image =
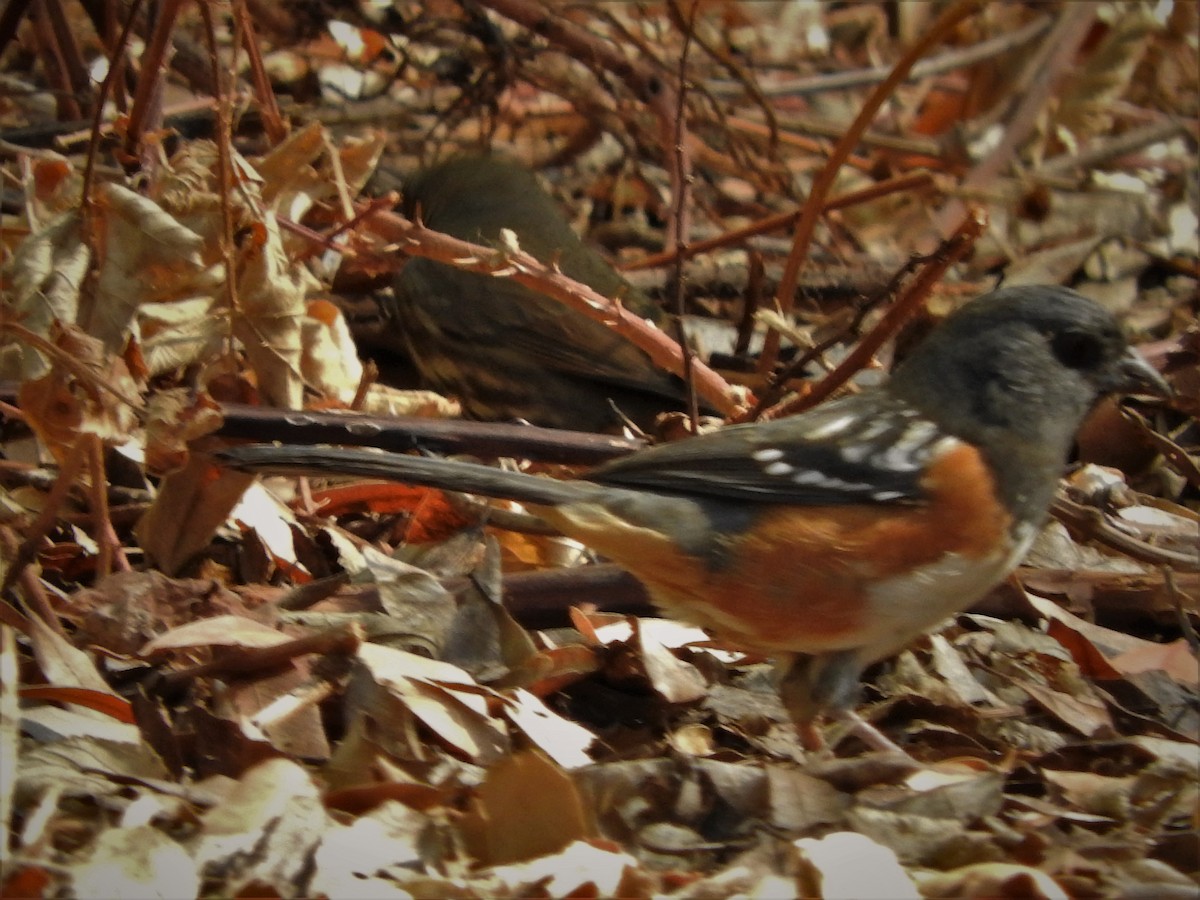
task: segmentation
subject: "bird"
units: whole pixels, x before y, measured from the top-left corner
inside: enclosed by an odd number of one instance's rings
[[[821,714],[843,720],[872,747],[895,752],[899,747],[854,711],[864,670],[973,604],[1020,563],[1044,521],[1078,429],[1097,400],[1113,393],[1171,394],[1165,379],[1129,345],[1112,313],[1065,286],[1005,287],[969,302],[948,316],[914,347],[885,382],[788,418],[731,426],[680,441],[641,449],[569,481],[503,470],[478,463],[322,447],[240,446],[223,451],[223,463],[250,471],[339,473],[392,480],[520,501],[561,531],[622,566],[643,582],[653,602],[669,615],[702,626],[727,642],[774,657],[780,696],[806,747],[819,746]]]
[[[510,279],[469,272],[429,259],[412,257],[393,280],[393,300],[385,304],[425,387],[459,398],[466,417],[481,420],[523,420],[540,426],[602,432],[620,431],[627,420],[646,431],[658,413],[686,409],[688,396],[685,382],[655,365],[645,352],[606,325]],[[417,174],[403,187],[403,212],[433,230],[476,243],[499,247],[503,228],[515,233],[521,249],[607,297],[618,299],[630,312],[664,327],[668,319],[648,297],[633,288],[600,253],[581,241],[560,208],[527,168],[499,156],[455,156]]]

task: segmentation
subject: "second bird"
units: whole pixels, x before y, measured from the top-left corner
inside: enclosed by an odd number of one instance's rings
[[[512,280],[463,271],[429,259],[412,258],[396,278],[393,313],[424,385],[459,399],[468,418],[490,420],[526,420],[536,425],[591,431],[618,431],[624,416],[646,429],[660,411],[685,408],[687,394],[681,380],[655,366],[644,352],[602,324]],[[601,255],[581,241],[554,200],[541,188],[533,174],[519,165],[493,157],[460,157],[434,166],[411,179],[404,189],[404,211],[434,230],[475,243],[498,247],[501,229],[515,231],[521,248],[545,263],[555,262],[564,274],[610,298],[617,297],[635,314],[660,321],[662,317],[649,299],[632,289]]]

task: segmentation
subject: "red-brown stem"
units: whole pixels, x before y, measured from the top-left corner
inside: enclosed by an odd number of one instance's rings
[[[980,4],[980,0],[958,0],[950,8],[946,9],[930,28],[901,58],[892,69],[888,77],[876,87],[868,97],[858,115],[836,144],[825,165],[815,178],[810,194],[798,220],[792,250],[786,263],[777,294],[777,308],[785,317],[793,309],[796,287],[802,267],[807,258],[818,218],[822,212],[824,201],[841,167],[884,102],[906,78],[913,65],[948,34],[964,19],[974,13]],[[769,329],[759,364],[759,372],[769,372],[774,366],[780,343],[780,334]]]

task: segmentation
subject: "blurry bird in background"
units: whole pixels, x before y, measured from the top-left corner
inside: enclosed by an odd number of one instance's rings
[[[484,420],[524,420],[537,425],[585,431],[617,431],[628,420],[648,430],[659,412],[686,409],[687,393],[683,380],[658,368],[644,352],[603,324],[512,280],[463,271],[429,259],[412,258],[395,278],[388,328],[399,334],[424,386],[459,399],[467,417]],[[648,297],[631,287],[602,255],[579,239],[556,202],[541,187],[533,173],[515,163],[492,157],[460,157],[437,165],[413,177],[404,187],[403,212],[434,230],[481,245],[500,246],[502,228],[515,232],[520,248],[607,297],[616,298],[630,311],[665,328],[668,319]]]

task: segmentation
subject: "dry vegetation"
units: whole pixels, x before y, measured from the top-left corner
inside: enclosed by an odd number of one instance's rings
[[[353,2],[11,0],[0,12],[0,359],[6,429],[0,473],[0,896],[444,896],[1194,897],[1200,883],[1198,605],[1200,353],[1197,281],[1198,6],[1191,0],[1154,3],[541,3],[535,0]],[[747,398],[794,408],[874,376],[901,322],[938,314],[998,282],[1068,284],[1113,309],[1179,394],[1171,405],[1105,408],[1080,439],[1080,462],[1028,564],[983,604],[871,673],[861,711],[926,765],[915,773],[845,738],[823,755],[802,752],[769,685],[766,665],[642,609],[636,586],[556,538],[481,525],[480,509],[434,492],[364,484],[263,485],[217,468],[206,453],[228,439],[352,441],[386,433],[392,445],[577,464],[628,443],[445,423],[451,400],[380,383],[351,340],[404,251],[503,271],[611,322],[605,302],[513,249],[465,248],[395,214],[394,175],[463,149],[496,148],[529,164],[639,285],[680,310],[713,356],[696,386],[717,410],[747,416]],[[665,367],[683,367],[678,347],[632,325]],[[273,409],[359,412],[305,420]]]

